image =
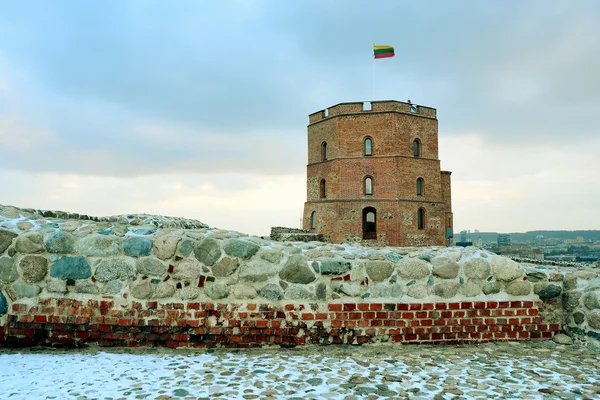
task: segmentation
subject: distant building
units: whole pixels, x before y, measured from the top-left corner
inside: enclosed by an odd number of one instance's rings
[[[303,228],[309,231],[324,234],[334,243],[362,241],[394,246],[415,246],[448,245],[452,244],[451,172],[441,171],[438,156],[438,122],[434,108],[396,101],[378,101],[369,103],[342,103],[310,115],[308,130],[307,200],[304,206]]]
[[[499,247],[507,246],[511,246],[512,241],[511,236],[510,234],[498,234],[498,236],[497,243]]]

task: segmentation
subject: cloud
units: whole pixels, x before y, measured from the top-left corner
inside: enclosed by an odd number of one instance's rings
[[[282,175],[274,177],[260,177],[251,174],[237,173],[193,174],[161,174],[132,178],[103,177],[39,172],[5,172],[0,175],[0,188],[10,188],[10,193],[3,194],[2,204],[43,209],[71,211],[90,215],[103,216],[136,213],[142,213],[183,217],[196,219],[215,227],[259,235],[268,235],[272,226],[299,226],[302,215],[305,175]],[[227,182],[245,182],[241,187],[228,185]]]

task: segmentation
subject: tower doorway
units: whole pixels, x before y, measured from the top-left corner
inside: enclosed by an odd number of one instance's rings
[[[362,212],[363,232],[363,240],[372,240],[377,239],[376,222],[376,209],[372,207],[365,207]]]

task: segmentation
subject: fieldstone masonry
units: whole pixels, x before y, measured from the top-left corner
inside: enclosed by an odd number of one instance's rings
[[[591,342],[600,339],[600,281],[597,270],[584,270],[522,264],[480,249],[444,247],[418,248],[371,247],[317,242],[277,242],[211,228],[195,221],[132,216],[90,220],[53,218],[12,207],[0,207],[0,346],[101,344],[106,346],[235,347],[343,343],[356,344],[382,342],[425,343],[454,343],[549,338],[561,330]],[[71,215],[52,211],[53,215]]]

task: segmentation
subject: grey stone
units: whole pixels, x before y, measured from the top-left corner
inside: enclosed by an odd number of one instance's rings
[[[327,285],[324,283],[322,282],[318,284],[316,288],[316,295],[317,299],[321,300],[325,300],[327,297]]]
[[[397,283],[393,283],[391,287],[391,297],[396,298],[400,298],[404,295],[403,290],[402,285],[401,285]]]
[[[351,263],[346,261],[332,260],[322,260],[321,263],[321,273],[325,275],[340,275],[349,272],[351,269]]]
[[[91,294],[98,294],[99,290],[97,286],[92,282],[85,280],[79,280],[75,282],[75,288],[74,288],[76,293]]]
[[[579,307],[580,300],[582,296],[582,293],[577,291],[569,291],[563,293],[563,298],[562,300],[563,308],[568,311],[573,310]]]
[[[554,298],[560,296],[562,292],[562,288],[559,286],[552,284],[550,284],[540,291],[539,294],[540,299],[544,300]]]
[[[214,239],[210,238],[206,238],[200,242],[194,251],[194,254],[197,260],[204,264],[208,266],[214,265],[216,261],[220,258],[222,254],[219,242]]]
[[[386,255],[386,257],[387,259],[394,263],[396,263],[403,257],[399,254],[395,253],[390,253]]]
[[[533,288],[534,294],[538,294],[545,288],[549,285],[549,282],[547,281],[539,281],[533,284]]]
[[[72,279],[86,279],[91,277],[91,268],[86,259],[80,255],[76,257],[63,257],[51,266],[50,276],[56,278],[65,280]]]
[[[19,275],[14,261],[11,257],[3,256],[0,259],[0,283],[10,283],[18,279]]]
[[[173,285],[166,282],[159,282],[156,286],[154,292],[154,296],[157,298],[166,298],[174,296],[176,292],[176,287]]]
[[[213,275],[216,277],[223,277],[228,276],[234,273],[239,267],[240,263],[238,258],[228,257],[224,257],[214,265],[212,269]]]
[[[239,268],[239,278],[247,281],[254,282],[263,282],[267,280],[271,277],[276,275],[279,271],[279,266],[270,263],[262,260],[252,260],[245,263]]]
[[[221,299],[225,298],[229,296],[229,289],[226,285],[219,283],[207,283],[204,288],[206,294],[209,298],[216,299]]]
[[[366,272],[370,279],[374,282],[381,282],[389,278],[392,274],[395,268],[393,264],[387,261],[371,261],[366,263]]]
[[[23,283],[15,283],[11,286],[17,297],[20,298],[26,297],[29,298],[36,297],[41,291],[40,286]]]
[[[558,271],[550,271],[549,274],[549,281],[554,282],[560,282],[564,280],[564,276],[562,272]]]
[[[153,244],[151,239],[143,237],[128,237],[123,240],[123,246],[124,254],[128,256],[137,257],[149,256],[152,250]]]
[[[22,274],[22,278],[24,282],[29,283],[35,283],[40,281],[44,279],[48,271],[48,263],[47,259],[41,256],[35,255],[27,255],[21,259],[19,264]]]
[[[29,254],[44,252],[43,237],[40,233],[36,232],[29,232],[21,235],[16,238],[15,245],[16,251],[20,253]]]
[[[121,238],[113,236],[106,236],[94,234],[83,238],[79,240],[77,246],[81,255],[99,256],[103,256],[102,257],[118,255],[121,249]]]
[[[191,254],[194,249],[196,245],[195,241],[194,241],[190,239],[185,239],[180,242],[179,241],[178,249],[179,253],[187,257]]]
[[[487,295],[499,293],[501,289],[501,286],[499,282],[495,281],[490,281],[492,282],[487,282],[484,284],[482,289],[484,294]]]
[[[18,229],[22,231],[26,231],[31,229],[35,226],[33,224],[27,221],[21,221],[16,224],[16,225]]]
[[[446,279],[453,279],[457,277],[460,268],[457,262],[447,257],[439,256],[432,259],[431,262],[433,266],[432,273],[436,276]]]
[[[123,282],[120,280],[114,280],[107,282],[106,285],[105,285],[102,292],[106,294],[120,294],[123,289]]]
[[[583,303],[585,307],[591,310],[594,309],[600,309],[600,291],[594,291],[592,292],[587,292],[583,297]]]
[[[228,255],[245,259],[248,259],[258,252],[260,246],[252,242],[242,239],[229,239],[224,246],[224,250]]]
[[[272,284],[266,284],[260,291],[260,295],[265,298],[271,300],[280,300],[283,298],[284,294],[283,290],[278,285]]]
[[[453,281],[445,281],[447,282],[442,282],[434,285],[432,289],[432,294],[444,298],[449,298],[453,297],[457,295],[460,288],[460,283]]]
[[[547,281],[548,277],[546,273],[542,271],[539,271],[536,270],[532,271],[527,271],[526,274],[527,278],[529,281],[534,283],[542,281]]]
[[[552,341],[553,341],[558,344],[565,345],[572,345],[573,343],[573,339],[567,335],[565,334],[557,334],[552,337]]]
[[[585,316],[583,312],[579,311],[573,313],[573,321],[577,324],[579,325],[583,323],[585,319]]]
[[[480,258],[472,258],[467,260],[462,264],[464,273],[467,278],[481,279],[485,279],[489,276],[491,272],[491,268],[489,263],[487,260]]]
[[[75,243],[75,237],[69,233],[57,230],[50,236],[45,240],[45,246],[48,251],[52,253],[58,253],[62,254],[71,253],[74,251]]]
[[[360,295],[362,291],[362,287],[357,283],[337,281],[331,281],[331,287],[333,291],[339,293],[347,295],[347,296],[356,297]]]
[[[251,286],[246,285],[242,285],[240,286],[236,286],[233,291],[233,294],[235,298],[240,299],[250,299],[254,298],[258,296],[258,294],[255,288]]]
[[[481,279],[471,278],[467,280],[467,281],[462,288],[462,293],[467,297],[475,297],[481,294],[484,283]]]
[[[166,260],[172,258],[175,254],[178,242],[181,240],[181,234],[176,234],[171,233],[167,234],[161,235],[154,239],[153,245],[154,253],[156,257],[162,260]]]
[[[573,290],[577,288],[578,284],[578,280],[577,275],[573,274],[567,274],[564,279],[563,283],[563,287],[565,291]]]
[[[417,299],[421,299],[427,297],[428,295],[427,288],[428,287],[423,284],[413,284],[415,285],[408,286],[406,292],[407,296]]]
[[[399,276],[405,279],[418,279],[426,277],[430,275],[431,273],[430,269],[426,262],[420,259],[416,258],[404,258],[398,262],[398,272]]]
[[[587,314],[587,320],[589,327],[594,328],[592,329],[600,330],[600,310],[594,310]]]
[[[131,294],[134,298],[141,299],[146,299],[150,298],[153,294],[153,289],[149,280],[144,280],[133,284],[131,290]]]
[[[273,249],[270,249],[266,250],[262,250],[259,254],[261,258],[267,261],[272,263],[277,264],[281,262],[282,256],[282,252],[281,250]]]
[[[54,279],[50,279],[46,284],[46,289],[48,292],[55,293],[67,293],[67,285],[65,280]]]
[[[378,283],[374,285],[373,285],[370,291],[372,297],[378,298],[383,297],[389,297],[390,295],[390,289],[386,284]]]
[[[198,261],[194,259],[189,258],[181,261],[173,267],[174,269],[172,274],[172,278],[176,280],[190,281],[199,278],[202,273],[202,265]]]
[[[314,295],[305,288],[299,285],[291,285],[285,290],[284,297],[285,299],[294,300],[302,300],[313,299]]]
[[[5,315],[8,311],[8,303],[6,298],[2,292],[0,290],[0,316]]]
[[[521,279],[517,279],[507,284],[505,290],[507,294],[515,296],[523,296],[531,294],[531,284],[528,282]]]
[[[510,259],[500,256],[496,256],[492,258],[492,269],[495,276],[497,280],[507,282],[513,281],[518,278],[522,277],[524,272],[523,268],[516,262]]]
[[[15,233],[5,230],[1,230],[0,228],[0,254],[4,253],[6,250],[11,244],[13,239],[19,236]]]
[[[279,277],[287,282],[294,283],[307,284],[314,281],[316,278],[312,269],[308,266],[306,257],[299,255],[291,255],[288,259],[281,271],[279,273]]]
[[[180,290],[180,296],[182,300],[191,300],[196,298],[200,296],[200,289],[197,288],[192,286],[187,286],[189,287],[185,287]]]
[[[156,276],[160,276],[164,275],[167,271],[168,267],[166,263],[154,257],[144,257],[136,259],[136,269],[139,274],[145,275]]]
[[[95,275],[96,279],[101,282],[106,282],[117,279],[124,279],[136,276],[136,270],[133,261],[128,259],[105,259],[100,262],[96,268]]]

